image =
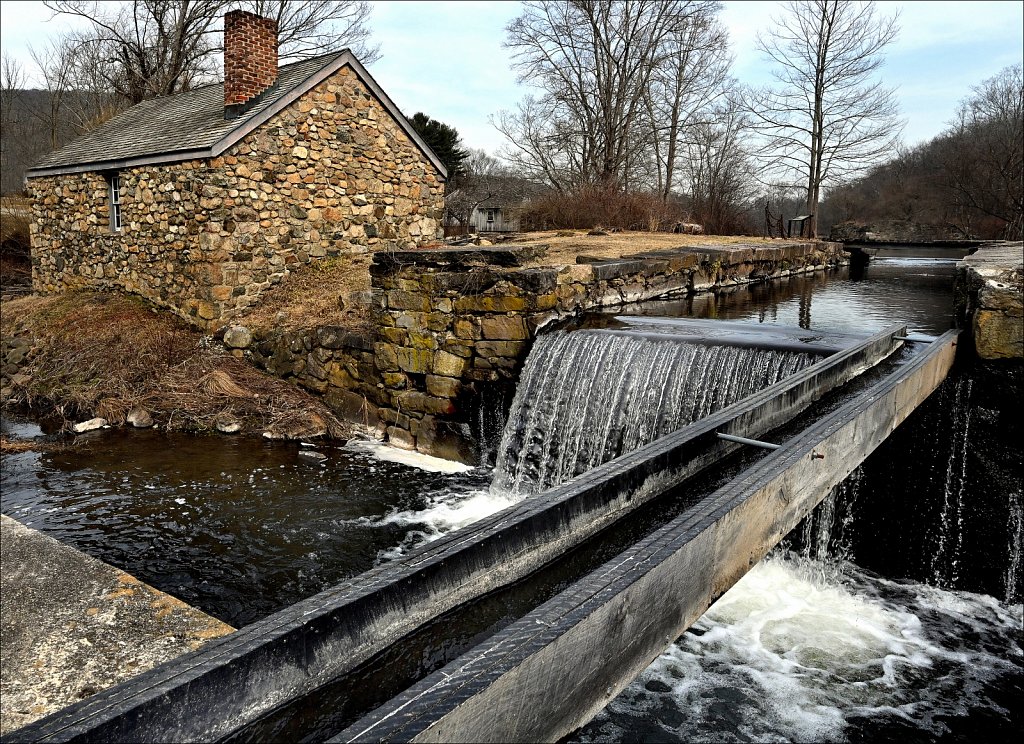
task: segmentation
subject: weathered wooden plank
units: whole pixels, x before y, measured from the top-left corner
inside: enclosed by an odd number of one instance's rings
[[[557,596],[335,737],[332,742],[371,741],[554,741],[588,721],[765,554],[873,451],[945,378],[955,355],[956,332],[950,331],[909,362],[797,436],[698,505]]]

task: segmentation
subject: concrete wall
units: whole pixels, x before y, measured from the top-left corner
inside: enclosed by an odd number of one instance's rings
[[[0,734],[5,735],[39,718],[92,695],[233,631],[229,626],[119,570],[5,516],[0,516],[0,593],[4,599],[0,605]]]

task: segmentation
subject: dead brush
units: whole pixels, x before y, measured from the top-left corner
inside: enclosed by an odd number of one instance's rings
[[[9,438],[0,434],[0,455],[10,455],[28,452],[41,452],[52,453],[87,447],[85,440],[69,438],[57,439],[53,438],[41,439],[25,439]]]
[[[345,254],[320,260],[293,269],[280,283],[263,294],[259,303],[235,320],[254,329],[298,330],[321,325],[337,325],[354,332],[363,332],[369,327],[370,305],[364,300],[371,287],[369,268],[372,258],[369,254]]]
[[[209,396],[223,396],[231,398],[252,398],[254,394],[236,383],[229,373],[223,370],[216,369],[203,376],[199,381],[199,387]]]
[[[328,435],[341,438],[351,435],[351,428],[339,421],[325,404],[299,388],[265,374],[241,360],[202,346],[200,334],[172,316],[151,311],[142,301],[120,295],[77,293],[30,305],[17,324],[32,333],[37,351],[23,370],[32,379],[20,392],[29,406],[40,413],[55,413],[67,419],[100,416],[115,424],[122,424],[133,407],[142,406],[166,429],[212,430],[219,420],[236,420],[248,431],[264,431],[277,426],[300,437]]]

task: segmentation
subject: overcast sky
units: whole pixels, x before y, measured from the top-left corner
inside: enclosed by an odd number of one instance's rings
[[[446,2],[388,0],[375,2],[371,23],[375,42],[380,44],[382,59],[370,67],[370,72],[406,114],[422,111],[457,128],[467,146],[496,151],[503,139],[489,123],[490,116],[502,108],[511,108],[529,89],[519,84],[510,68],[508,51],[502,47],[505,26],[518,12],[518,1]],[[886,83],[898,89],[902,112],[907,121],[904,138],[909,144],[924,141],[940,132],[953,115],[957,104],[976,85],[1024,57],[1024,4],[1018,1],[974,2],[878,2],[881,13],[900,13],[901,36],[889,49],[882,75]],[[721,18],[729,30],[735,62],[732,74],[745,84],[768,83],[768,71],[752,44],[758,31],[769,27],[771,17],[782,12],[778,2],[725,2]],[[0,42],[4,51],[31,67],[27,46],[40,46],[69,23],[61,18],[53,19],[42,3],[25,0],[1,0],[0,5]]]

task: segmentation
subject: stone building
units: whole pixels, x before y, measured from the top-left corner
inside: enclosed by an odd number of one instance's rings
[[[352,53],[346,50],[278,67],[276,22],[240,10],[225,15],[225,83],[142,102],[44,158],[25,174],[33,206],[32,247],[35,291],[54,292],[83,287],[120,289],[140,295],[208,328],[251,305],[294,266],[343,253],[415,247],[441,236],[445,167]]]

